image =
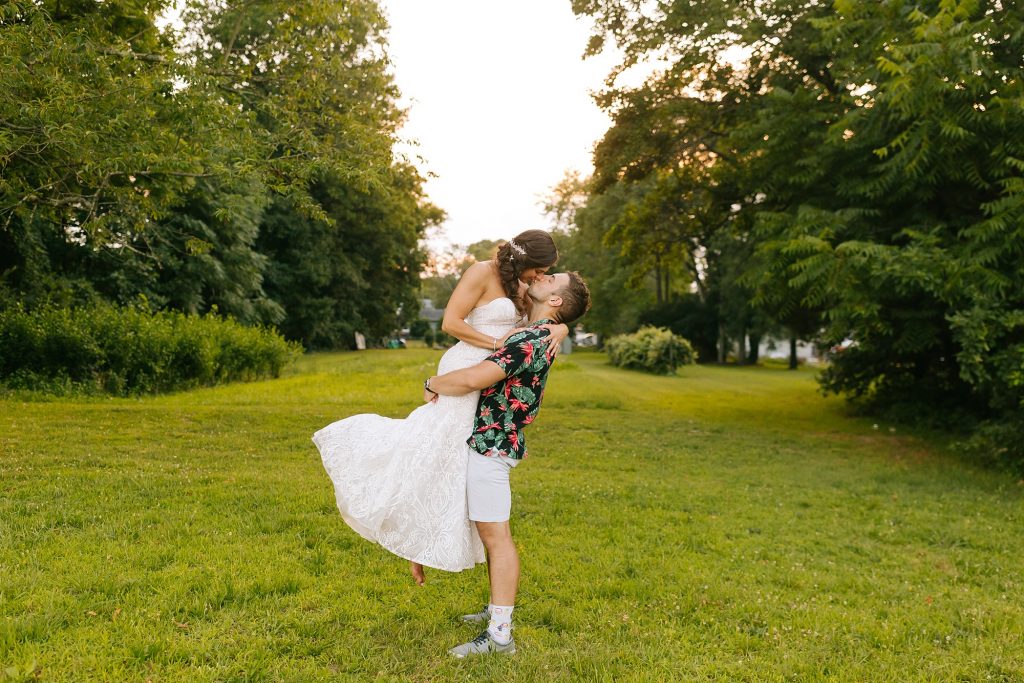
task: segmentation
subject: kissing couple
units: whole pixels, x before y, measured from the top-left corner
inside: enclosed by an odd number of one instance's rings
[[[344,521],[363,537],[410,561],[413,578],[421,585],[425,579],[423,566],[457,572],[487,561],[490,590],[490,600],[482,611],[462,617],[466,622],[487,623],[487,628],[477,637],[448,651],[458,658],[492,652],[513,654],[512,617],[519,580],[519,556],[510,529],[511,496],[510,473],[527,454],[524,428],[534,421],[540,408],[548,372],[570,324],[590,309],[590,293],[577,273],[548,273],[559,255],[548,233],[530,229],[500,247],[494,259],[474,264],[466,270],[446,307],[442,329],[460,340],[441,357],[437,374],[423,381],[424,403],[403,420],[364,413],[336,421],[312,436],[335,488],[337,504]]]

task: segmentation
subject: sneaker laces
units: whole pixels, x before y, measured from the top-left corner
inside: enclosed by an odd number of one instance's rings
[[[472,642],[477,645],[482,645],[486,643],[491,639],[491,637],[488,631],[484,630],[481,634],[474,638]]]

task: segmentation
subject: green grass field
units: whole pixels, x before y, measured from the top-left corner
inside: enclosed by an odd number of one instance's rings
[[[840,400],[818,396],[811,370],[687,367],[674,377],[655,377],[612,368],[600,354],[574,354],[555,363],[541,415],[529,432],[532,456],[513,474],[513,527],[524,565],[516,618],[518,655],[452,662],[445,650],[477,633],[457,620],[487,599],[485,572],[430,573],[425,588],[413,586],[405,563],[359,537],[342,523],[310,433],[332,420],[363,411],[401,417],[419,403],[422,379],[435,367],[440,351],[408,350],[306,356],[286,378],[141,399],[0,400],[0,681],[251,681],[426,680],[603,681],[1024,681],[1024,487],[1008,476],[974,469],[947,455],[940,440],[845,416]]]

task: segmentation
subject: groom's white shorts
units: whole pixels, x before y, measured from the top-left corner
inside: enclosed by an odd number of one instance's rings
[[[501,522],[510,520],[511,505],[510,471],[519,461],[503,456],[485,456],[469,447],[469,455],[467,477],[467,491],[469,519],[473,521],[486,522]]]

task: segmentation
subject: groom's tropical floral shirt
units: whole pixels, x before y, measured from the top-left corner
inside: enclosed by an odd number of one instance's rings
[[[481,391],[473,433],[467,442],[474,450],[485,455],[503,455],[513,459],[521,459],[527,455],[523,432],[523,428],[534,421],[540,407],[548,371],[554,358],[546,353],[546,337],[550,336],[549,331],[538,326],[554,322],[546,318],[532,324],[528,329],[509,337],[504,346],[485,359],[498,365],[507,375],[504,381]]]

